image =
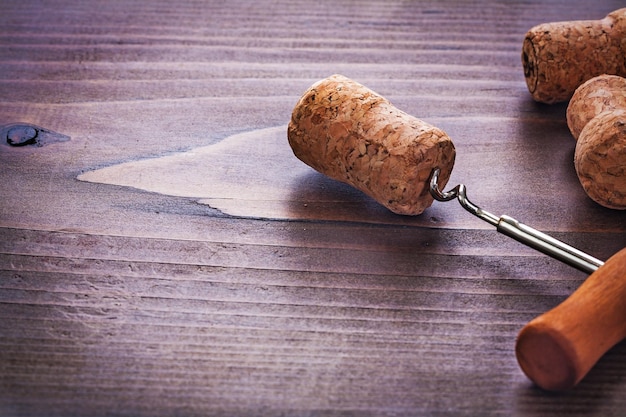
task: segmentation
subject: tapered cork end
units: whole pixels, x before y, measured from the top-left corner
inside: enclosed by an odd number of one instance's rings
[[[583,128],[594,118],[598,115],[607,111],[626,110],[626,78],[613,75],[602,75],[589,80],[577,88],[569,103],[566,114],[568,127],[575,139],[578,139]]]
[[[591,120],[583,129],[578,139],[575,151],[574,162],[578,177],[584,190],[590,198],[607,208],[622,210],[626,209],[626,110],[616,110],[602,113]]]

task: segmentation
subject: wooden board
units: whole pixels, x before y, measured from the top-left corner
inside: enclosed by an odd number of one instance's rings
[[[570,392],[550,395],[532,386],[517,366],[514,349],[516,335],[526,322],[561,302],[585,279],[585,275],[503,236],[453,202],[436,203],[418,218],[393,215],[353,189],[315,173],[292,156],[286,142],[286,125],[298,97],[314,81],[338,72],[370,87],[403,110],[440,127],[452,137],[459,153],[450,184],[466,183],[471,201],[496,214],[509,214],[604,260],[626,245],[626,213],[599,207],[585,196],[573,169],[574,142],[565,124],[565,104],[541,105],[530,100],[521,68],[521,41],[528,28],[547,21],[600,18],[623,5],[621,1],[422,1],[230,1],[5,1],[0,5],[0,125],[26,121],[72,137],[70,141],[38,147],[0,147],[0,415],[12,416],[403,415],[621,415],[626,407],[626,345],[622,342],[608,352],[580,385]]]

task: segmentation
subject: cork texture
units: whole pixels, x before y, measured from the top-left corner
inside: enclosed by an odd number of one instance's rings
[[[566,114],[568,127],[575,139],[578,139],[580,133],[588,122],[601,113],[619,109],[626,109],[626,78],[614,75],[602,75],[589,80],[576,89],[569,103]]]
[[[594,118],[583,128],[578,139],[575,152],[575,168],[583,188],[589,197],[603,206],[614,209],[626,210],[626,110],[615,110],[602,113]]]
[[[295,106],[288,128],[288,140],[295,155],[306,164],[329,177],[352,185],[395,213],[406,215],[419,215],[434,201],[429,192],[429,178],[433,169],[441,168],[440,187],[445,186],[453,168],[456,152],[451,139],[440,129],[397,109],[386,99],[364,86],[341,75],[334,75],[316,83],[307,90]]]
[[[591,78],[604,74],[626,76],[626,7],[608,14],[604,19],[598,20],[545,23],[534,27],[527,32],[522,47],[522,60],[527,86],[534,100],[541,102],[552,103],[569,100],[576,88]]]

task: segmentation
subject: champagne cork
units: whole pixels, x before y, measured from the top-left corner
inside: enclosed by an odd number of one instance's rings
[[[590,198],[602,206],[613,209],[626,209],[626,78],[612,75],[601,75],[587,81],[576,90],[567,108],[567,117],[568,127],[577,141],[574,157],[575,169],[583,189]]]
[[[583,129],[577,142],[574,158],[575,168],[579,179],[587,195],[597,203],[608,208],[622,210],[626,209],[626,109],[601,113],[590,121]]]
[[[594,78],[587,81],[576,89],[568,105],[566,114],[568,127],[575,139],[578,139],[583,128],[594,118],[600,114],[606,112],[611,112],[617,110],[626,110],[626,78],[614,75],[602,75]]]
[[[419,215],[432,204],[433,199],[429,192],[429,178],[434,168],[440,168],[440,185],[444,187],[451,173],[455,158],[455,147],[445,132],[396,108],[386,99],[362,85],[341,75],[334,75],[316,83],[307,90],[295,106],[288,128],[288,139],[295,156],[316,170],[334,179],[352,185],[395,213],[405,215]]]
[[[626,76],[626,7],[612,12],[600,20],[577,21],[546,23],[534,27],[527,32],[522,49],[522,60],[527,86],[533,98],[538,102],[551,103],[569,100],[576,88],[591,78],[604,74]]]

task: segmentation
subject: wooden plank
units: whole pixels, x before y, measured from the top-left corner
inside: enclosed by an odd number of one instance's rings
[[[6,0],[0,6],[0,125],[23,120],[72,136],[69,142],[19,149],[0,144],[0,410],[2,416],[129,415],[395,415],[621,415],[626,405],[626,344],[615,346],[575,390],[553,396],[534,388],[518,368],[513,351],[517,333],[525,323],[565,299],[586,276],[499,234],[452,202],[435,204],[421,217],[394,216],[360,194],[309,170],[290,155],[282,134],[297,98],[313,82],[336,72],[351,77],[390,99],[397,107],[447,130],[459,151],[451,183],[466,182],[472,200],[497,214],[510,214],[604,260],[626,245],[625,213],[601,208],[584,196],[572,168],[574,143],[564,121],[565,105],[543,106],[531,101],[520,68],[521,39],[528,28],[547,21],[600,18],[623,5],[621,1],[372,1],[354,2],[288,0],[273,2]],[[79,181],[104,169],[115,171],[118,176]]]

